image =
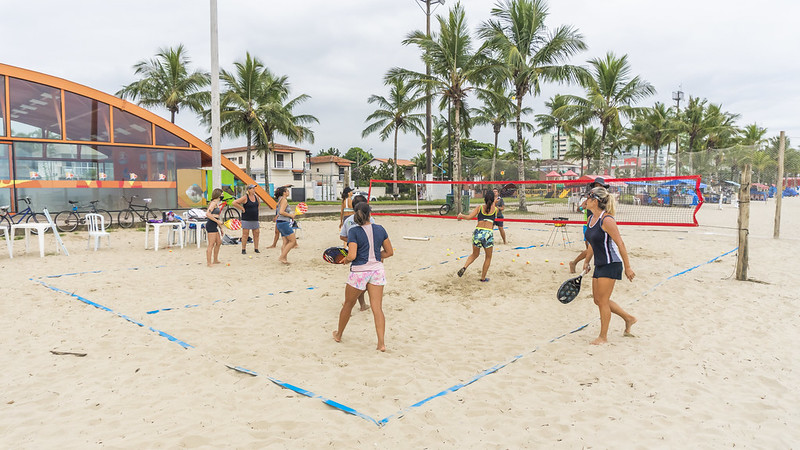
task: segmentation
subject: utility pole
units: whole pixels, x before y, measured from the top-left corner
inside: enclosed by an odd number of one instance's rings
[[[427,178],[431,178],[433,173],[432,158],[432,126],[431,95],[430,88],[426,86],[426,172]],[[444,4],[446,0],[416,0],[424,3],[425,5],[424,13],[426,14],[426,36],[430,39],[430,27],[431,5],[434,4]],[[426,74],[429,78],[431,74],[430,64],[426,60]]]
[[[210,0],[210,18],[211,50],[211,122],[212,144],[212,189],[222,188],[221,177],[221,159],[220,114],[219,75],[218,27],[217,22],[217,0]]]
[[[679,85],[679,90],[672,93],[672,99],[677,102],[676,107],[676,118],[678,117],[680,105],[680,101],[684,99],[684,94]],[[680,168],[680,160],[679,145],[680,137],[679,132],[676,136],[676,154],[675,152],[676,160],[676,169],[675,176],[679,176]]]

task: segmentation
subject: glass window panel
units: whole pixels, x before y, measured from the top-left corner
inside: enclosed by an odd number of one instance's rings
[[[109,160],[112,152],[111,147],[107,147],[91,146],[84,145],[80,147],[80,159],[85,160],[90,160],[94,161],[101,162]]]
[[[65,91],[64,95],[65,99],[65,122],[66,138],[69,140],[92,141],[110,141],[109,124],[110,126],[110,108],[108,104],[70,92]]]
[[[114,114],[114,138],[115,142],[122,143],[149,145],[153,145],[152,132],[152,124],[144,119],[127,112],[121,110],[117,108],[113,108]]]
[[[188,142],[180,138],[171,132],[167,131],[160,127],[156,126],[155,129],[155,145],[164,146],[189,147]]]
[[[175,161],[175,165],[176,169],[200,169],[201,165],[201,159],[202,153],[199,151],[174,151]]]
[[[27,157],[36,158],[40,158],[44,157],[44,144],[35,142],[15,142],[14,145],[14,152],[15,158]]]
[[[0,143],[0,180],[6,180],[10,179],[10,145]],[[1,203],[4,205],[7,203]]]
[[[5,125],[5,77],[0,74],[0,136],[6,136]]]
[[[98,151],[109,156],[109,158],[101,168],[101,172],[106,174],[106,180],[129,181],[133,179],[137,181],[146,181],[148,173],[146,163],[148,150],[143,148],[103,146],[99,147]],[[141,164],[144,159],[144,171]],[[130,176],[134,173],[135,177]]]
[[[62,135],[61,126],[61,93],[60,89],[28,81],[9,77],[9,99],[10,135],[17,137],[32,137],[48,139],[61,139]]]
[[[49,159],[78,159],[78,145],[70,144],[50,143],[52,144],[46,144],[46,157]]]

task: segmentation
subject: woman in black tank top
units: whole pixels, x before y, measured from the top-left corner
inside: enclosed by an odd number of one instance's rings
[[[254,249],[255,253],[259,253],[259,238],[260,234],[259,217],[259,205],[260,201],[255,191],[256,185],[252,184],[247,186],[246,194],[234,201],[233,206],[242,211],[242,236],[241,240],[242,248],[242,254],[246,254],[246,245],[249,238],[250,231],[252,230],[253,236]]]
[[[220,264],[218,257],[221,244],[221,231],[222,222],[219,216],[221,210],[220,205],[222,201],[223,190],[219,188],[215,188],[212,193],[212,198],[208,206],[206,213],[207,220],[206,229],[208,245],[207,250],[207,264],[210,268],[214,264]]]

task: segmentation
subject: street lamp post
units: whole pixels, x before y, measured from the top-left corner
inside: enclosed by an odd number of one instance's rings
[[[676,102],[676,119],[679,112],[680,105],[680,101],[684,99],[684,92],[680,90],[680,86],[678,91],[673,91],[672,95],[672,99]],[[676,169],[675,176],[678,176],[680,172],[679,146],[680,137],[678,132],[676,135]]]
[[[426,88],[426,161],[426,175],[432,175],[432,128],[430,88]],[[423,10],[426,15],[426,36],[430,38],[430,27],[431,5],[434,4],[439,4],[444,5],[445,0],[415,0],[425,4],[425,9]],[[426,74],[429,78],[431,74],[430,64],[426,62]]]

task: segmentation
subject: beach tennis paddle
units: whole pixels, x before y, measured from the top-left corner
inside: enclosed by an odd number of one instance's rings
[[[227,228],[231,230],[240,230],[241,228],[241,221],[238,219],[229,219],[222,224]]]
[[[580,291],[581,287],[582,276],[588,273],[590,271],[586,270],[576,277],[569,279],[562,283],[557,292],[557,299],[563,304],[567,304],[576,298]]]
[[[348,253],[347,248],[337,247],[330,247],[323,252],[322,258],[327,262],[334,264],[343,264]]]
[[[295,212],[295,214],[300,215],[305,213],[308,211],[308,207],[306,203],[302,202],[301,202],[296,205]]]

